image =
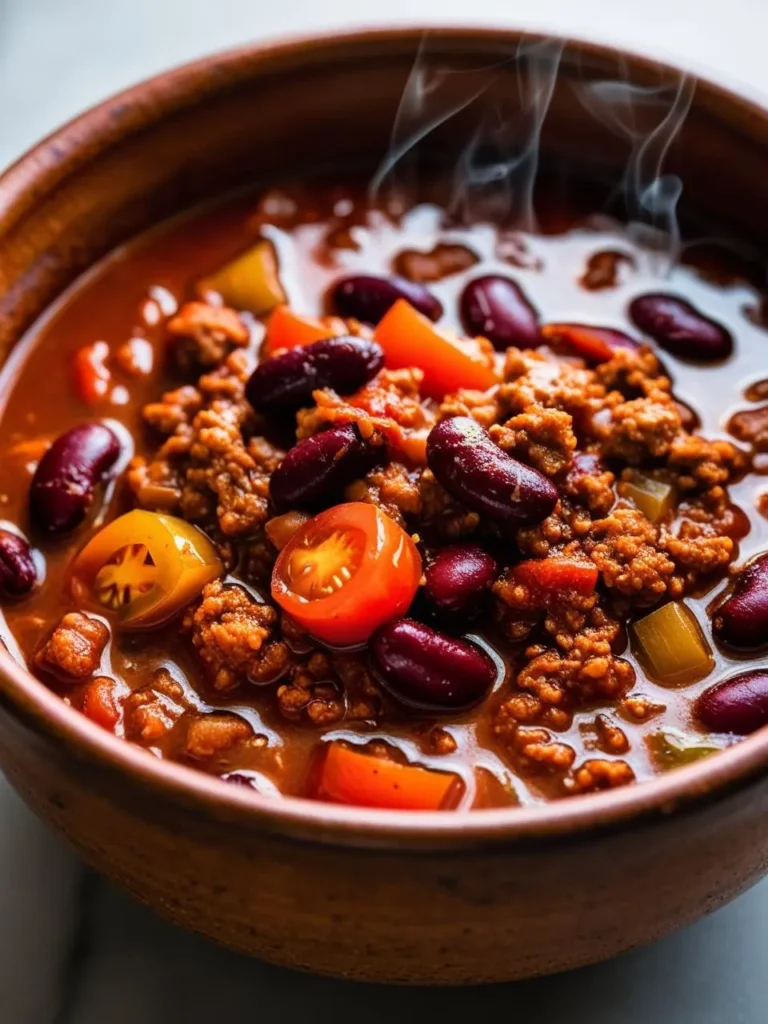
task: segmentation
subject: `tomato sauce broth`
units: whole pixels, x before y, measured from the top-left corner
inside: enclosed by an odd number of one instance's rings
[[[717,278],[637,245],[623,224],[559,208],[548,220],[544,200],[544,230],[534,235],[489,224],[453,225],[439,205],[420,204],[396,219],[368,206],[361,190],[319,187],[310,192],[288,189],[259,198],[245,195],[166,224],[111,255],[70,290],[17,348],[0,378],[2,400],[0,517],[30,536],[45,580],[26,598],[3,606],[3,635],[13,655],[29,664],[64,611],[78,607],[71,594],[70,564],[74,553],[107,521],[132,507],[132,497],[121,478],[100,497],[86,525],[61,540],[41,540],[28,521],[30,479],[46,443],[76,423],[101,418],[118,425],[124,448],[118,471],[134,453],[147,454],[157,446],[142,421],[142,407],[185,380],[168,356],[167,317],[196,294],[196,283],[263,236],[274,244],[288,305],[308,315],[324,315],[328,289],[343,273],[391,274],[405,251],[430,252],[437,245],[463,247],[475,254],[477,261],[427,285],[445,308],[441,325],[462,332],[457,299],[467,281],[484,273],[512,276],[545,321],[601,325],[637,335],[626,310],[633,297],[651,290],[679,294],[730,330],[736,341],[734,356],[713,365],[694,364],[661,352],[677,398],[696,412],[706,438],[727,438],[728,417],[750,405],[743,393],[765,375],[768,333],[746,313],[760,305],[760,295],[722,260]],[[498,679],[489,698],[472,711],[444,716],[397,714],[371,727],[343,723],[317,730],[279,716],[267,687],[242,686],[230,696],[215,691],[175,623],[147,633],[112,633],[99,671],[137,688],[158,668],[168,669],[192,706],[204,712],[225,709],[243,717],[263,741],[217,761],[216,773],[241,772],[264,792],[305,795],[323,744],[336,739],[359,745],[380,741],[407,761],[459,775],[465,785],[460,807],[536,803],[554,795],[547,774],[521,776],[512,768],[491,727],[491,710],[499,704],[516,655],[486,623],[468,628],[494,657]],[[693,734],[704,732],[692,720],[692,702],[711,682],[745,666],[768,666],[766,658],[734,654],[712,643],[715,667],[705,679],[677,689],[650,681],[629,645],[622,653],[638,676],[633,690],[666,710],[642,722],[619,721],[630,742],[624,756],[639,781],[659,772],[645,740],[662,726]],[[154,366],[150,374],[134,375],[113,366],[108,394],[96,406],[82,401],[73,378],[73,359],[82,347],[102,340],[112,355],[133,338],[147,342]],[[767,548],[768,523],[758,508],[767,483],[750,471],[730,487],[731,498],[749,520],[736,565]],[[594,707],[584,706],[556,737],[585,756],[597,748]],[[686,598],[707,637],[710,631],[707,609],[726,584],[722,577],[702,595]],[[615,280],[607,287],[584,286],[589,266],[615,263],[600,253],[618,253]],[[173,730],[149,749],[161,756],[179,756],[178,738]],[[245,316],[252,338],[249,351],[255,366],[264,326],[258,319]],[[454,752],[435,754],[431,737],[436,728],[454,737]],[[46,680],[77,705],[79,688],[58,685]],[[732,738],[715,737],[721,747]]]

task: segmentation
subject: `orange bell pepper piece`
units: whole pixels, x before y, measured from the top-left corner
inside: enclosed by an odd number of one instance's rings
[[[339,336],[347,333],[343,321],[337,321],[331,324],[324,323],[316,319],[299,315],[285,305],[280,305],[273,311],[267,323],[263,348],[266,353],[272,353],[279,349],[289,349],[310,344],[317,341]]]
[[[485,390],[498,383],[497,373],[483,360],[476,340],[460,341],[442,332],[426,317],[415,309],[404,299],[398,299],[375,328],[375,337],[384,350],[387,367],[393,369],[417,367],[424,371],[422,393],[437,400],[460,388]]]
[[[406,765],[358,751],[334,741],[329,746],[324,761],[318,791],[321,797],[335,802],[367,807],[404,810],[437,810],[450,808],[459,792],[459,777],[453,773],[439,772],[413,765]]]

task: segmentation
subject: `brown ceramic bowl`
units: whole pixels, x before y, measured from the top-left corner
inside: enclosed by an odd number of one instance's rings
[[[362,810],[293,799],[271,801],[174,763],[163,762],[97,728],[2,653],[0,660],[0,764],[29,805],[69,839],[89,863],[168,917],[236,949],[279,963],[349,977],[401,982],[460,983],[503,980],[575,967],[649,941],[723,904],[765,873],[768,832],[768,730],[712,758],[638,786],[531,808],[478,811],[466,816]],[[0,178],[0,340],[3,356],[68,283],[110,248],[185,206],[248,182],[299,173],[319,156],[327,163],[353,158],[374,167],[386,150],[396,109],[419,42],[419,32],[398,30],[249,47],[169,72],[104,103],[45,140]],[[685,181],[685,200],[743,232],[768,238],[764,169],[768,161],[768,113],[709,83],[699,82],[678,144],[667,162]],[[542,141],[544,159],[589,160],[600,174],[616,174],[627,158],[627,145],[588,115],[574,93],[573,82],[628,75],[641,84],[657,84],[660,69],[645,60],[574,42],[565,51]],[[520,38],[513,32],[455,30],[432,32],[427,58],[467,67],[497,63],[513,55]],[[455,151],[468,130],[460,117],[447,123],[427,144]],[[515,67],[506,64],[494,88],[511,88]]]

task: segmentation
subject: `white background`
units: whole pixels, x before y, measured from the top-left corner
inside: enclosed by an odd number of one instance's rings
[[[239,1021],[298,1022],[304,1018],[335,1023],[438,1020],[447,1024],[481,1017],[546,1024],[762,1024],[768,1019],[765,963],[768,935],[768,882],[719,913],[669,940],[606,965],[553,979],[462,992],[377,989],[298,976],[228,954],[159,921],[80,868],[75,858],[38,824],[0,781],[0,1023],[15,1024],[226,1024]],[[711,69],[745,90],[768,95],[768,0],[468,0],[44,0],[0,0],[0,166],[57,124],[111,92],[174,63],[250,39],[365,23],[505,23],[614,41],[701,70]]]

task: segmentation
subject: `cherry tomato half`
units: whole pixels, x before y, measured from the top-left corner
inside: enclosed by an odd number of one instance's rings
[[[320,513],[300,528],[280,553],[273,570],[272,595],[276,602],[310,634],[331,645],[349,646],[365,642],[379,625],[406,612],[414,597],[421,577],[421,558],[411,538],[388,516],[372,504],[347,502]]]
[[[188,603],[210,582],[223,573],[223,566],[212,543],[199,529],[176,517],[142,510],[134,510],[114,520],[93,537],[77,556],[73,565],[73,591],[78,599],[87,601],[100,610],[114,613],[120,625],[127,629],[145,629],[161,625]]]

